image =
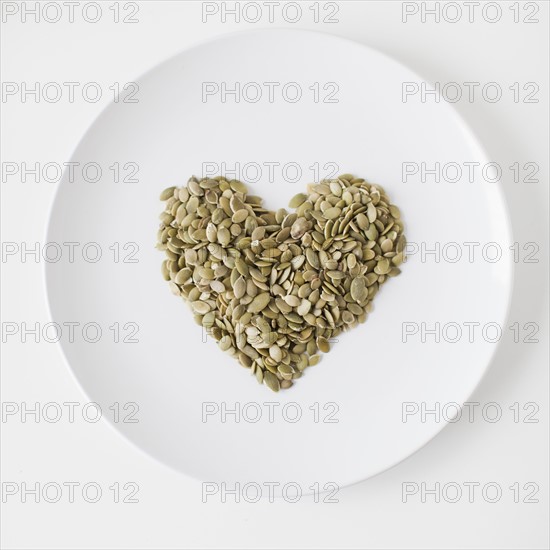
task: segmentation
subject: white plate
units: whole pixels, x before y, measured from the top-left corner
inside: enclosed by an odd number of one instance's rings
[[[432,418],[402,420],[403,403],[464,403],[489,365],[496,346],[478,335],[471,344],[466,334],[456,343],[413,336],[402,342],[402,322],[433,323],[469,322],[505,324],[513,266],[507,252],[511,237],[505,204],[497,183],[402,183],[402,162],[486,162],[485,155],[469,131],[446,102],[402,101],[402,82],[421,82],[420,78],[394,61],[362,45],[333,36],[302,31],[262,30],[225,36],[181,53],[139,78],[138,103],[116,102],[108,106],[88,131],[70,160],[81,163],[98,162],[104,173],[99,183],[85,182],[79,169],[73,183],[66,173],[55,198],[46,240],[53,242],[80,242],[74,263],[64,254],[60,261],[46,264],[46,283],[52,317],[56,322],[98,323],[104,332],[97,343],[85,342],[77,329],[74,343],[69,342],[65,330],[61,343],[66,360],[89,398],[99,403],[115,428],[143,450],[171,467],[201,480],[233,482],[296,482],[305,493],[315,483],[335,482],[341,486],[367,478],[399,462],[430,440],[446,423]],[[210,340],[205,343],[186,306],[171,294],[159,271],[163,255],[154,248],[160,210],[159,191],[168,185],[183,184],[191,174],[201,175],[204,163],[299,163],[302,173],[298,182],[282,181],[280,169],[273,184],[265,168],[259,181],[248,186],[273,209],[287,205],[288,199],[315,177],[309,167],[329,163],[337,163],[341,172],[352,172],[384,186],[393,202],[401,207],[410,243],[499,242],[504,256],[498,263],[485,262],[477,250],[475,262],[423,262],[417,253],[403,267],[403,274],[383,287],[366,324],[341,337],[317,367],[309,369],[290,391],[272,394]],[[210,95],[205,103],[201,96],[202,82],[258,83],[265,95],[255,103]],[[229,407],[254,403],[245,410],[250,421],[259,407],[263,413],[259,422],[221,418],[221,413],[202,419],[204,402],[220,408],[223,401]],[[127,162],[139,163],[139,183],[113,183],[112,164],[121,164],[121,177],[130,175],[122,166]],[[120,338],[131,333],[122,326],[129,322],[139,325],[138,343],[115,343],[112,325],[120,322]],[[281,100],[281,88],[288,82],[298,83],[304,96],[296,104]],[[131,405],[115,423],[110,405],[137,402],[136,424],[121,421],[134,410]],[[83,244],[97,241],[104,255],[95,263],[81,260]],[[331,82],[338,84],[337,103],[314,102],[311,87],[319,83],[321,99],[335,89]],[[264,82],[278,82],[273,103],[266,100]],[[288,402],[298,403],[303,417],[290,423],[297,407],[281,409]],[[269,421],[267,402],[278,403],[273,422]],[[138,243],[139,253],[132,257],[133,248],[121,249],[126,242]],[[114,248],[121,246],[119,263],[113,261]],[[315,402],[320,408],[320,418],[314,419]],[[247,87],[250,100],[257,85]],[[128,255],[139,263],[122,263]],[[329,416],[339,422],[322,422]]]

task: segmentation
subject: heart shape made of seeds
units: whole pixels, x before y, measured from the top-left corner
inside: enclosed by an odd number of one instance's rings
[[[249,195],[243,182],[220,177],[199,179],[191,177],[186,186],[166,188],[159,197],[165,204],[158,233],[158,248],[165,251],[166,257],[162,264],[162,273],[173,293],[189,301],[197,323],[205,328],[223,350],[230,353],[273,391],[289,388],[308,366],[316,365],[321,357],[317,352],[329,352],[331,339],[365,321],[375,295],[386,280],[400,273],[399,265],[404,261],[405,238],[399,209],[391,204],[382,188],[346,173],[337,178],[308,185],[307,193],[299,193],[289,201],[294,213],[281,208],[275,212],[263,209],[261,197]]]

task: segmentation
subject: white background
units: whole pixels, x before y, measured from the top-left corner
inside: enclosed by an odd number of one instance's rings
[[[313,23],[312,2],[304,2],[301,21],[288,25],[276,8],[274,24],[267,23],[267,11],[260,23],[221,21],[220,14],[203,23],[201,2],[140,2],[135,24],[113,23],[112,2],[101,2],[104,16],[95,24],[84,22],[77,6],[74,23],[68,23],[67,11],[58,23],[22,21],[19,13],[2,23],[2,82],[100,82],[106,92],[100,102],[22,102],[20,96],[2,97],[2,162],[65,162],[80,138],[111,97],[109,85],[129,82],[153,66],[197,41],[235,30],[274,26],[316,29],[357,40],[394,57],[431,82],[497,82],[508,98],[491,104],[478,93],[473,102],[462,100],[455,105],[485,147],[490,158],[504,166],[535,161],[539,166],[538,183],[514,183],[508,170],[501,184],[507,198],[516,243],[537,242],[539,263],[518,263],[509,323],[538,323],[538,343],[515,343],[508,330],[488,373],[470,401],[482,403],[497,402],[504,414],[495,424],[484,420],[478,406],[475,421],[450,425],[426,447],[390,471],[338,492],[336,504],[314,503],[309,496],[294,504],[285,501],[252,503],[214,500],[202,503],[200,484],[164,467],[131,446],[104,422],[93,424],[82,421],[49,423],[11,417],[2,419],[2,482],[28,483],[98,482],[104,497],[96,504],[84,502],[77,491],[74,503],[21,502],[21,495],[10,496],[2,507],[2,548],[548,548],[548,288],[547,281],[548,217],[548,3],[519,3],[521,21],[537,6],[539,23],[514,23],[513,3],[503,2],[501,21],[489,24],[478,7],[470,24],[465,6],[461,20],[455,24],[429,16],[424,24],[419,13],[402,23],[402,2],[341,2],[333,24]],[[2,347],[2,401],[20,403],[87,402],[64,364],[57,344],[27,342],[11,336]],[[10,178],[2,182],[2,242],[42,242],[55,184]],[[2,264],[2,322],[48,322],[41,263],[9,256]],[[402,483],[458,483],[465,492],[458,503],[435,502],[432,495],[422,502],[419,494],[402,502]],[[537,82],[539,103],[513,103],[508,89],[514,83]],[[471,503],[463,483],[497,483],[503,490],[499,502],[486,502],[479,486]],[[114,503],[110,485],[131,482],[139,484],[138,503]],[[521,420],[524,403],[536,403],[538,423],[515,422],[510,406],[519,402]],[[523,484],[536,483],[538,503],[515,503],[510,486],[519,482],[521,501],[528,495]],[[420,9],[423,3],[407,3]]]

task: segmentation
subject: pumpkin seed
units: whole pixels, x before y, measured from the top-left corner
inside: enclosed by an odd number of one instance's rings
[[[263,379],[265,384],[274,392],[278,392],[280,388],[280,383],[278,378],[273,373],[268,370],[266,370],[263,375]]]
[[[192,303],[193,310],[197,313],[202,314],[204,314],[210,311],[210,307],[207,302],[201,301],[197,301]]]
[[[247,192],[247,188],[245,184],[237,180],[231,180],[229,183],[230,187],[233,191],[243,193],[241,194],[246,194]]]
[[[371,202],[370,202],[367,207],[367,217],[369,222],[373,224],[377,217],[377,211],[375,205]]]
[[[329,340],[321,336],[317,338],[317,345],[320,351],[324,353],[328,353],[330,350],[330,345],[328,341]]]
[[[297,208],[303,204],[307,199],[309,197],[305,194],[303,193],[299,193],[290,199],[289,203],[289,207],[292,208]],[[173,192],[173,187],[172,190]],[[165,199],[160,199],[163,200]]]
[[[243,222],[247,218],[249,214],[247,210],[243,208],[243,209],[239,210],[233,214],[232,219],[232,220],[235,224],[239,224]]]
[[[325,210],[323,214],[325,218],[329,220],[333,220],[339,217],[341,213],[341,209],[337,207],[332,207]]]
[[[246,283],[245,279],[241,276],[235,281],[233,289],[234,290],[235,298],[240,299],[245,295],[246,291]]]
[[[264,309],[270,301],[271,297],[268,292],[263,292],[265,293],[258,294],[253,300],[248,307],[248,311],[251,313],[258,313]]]
[[[318,355],[311,355],[309,358],[309,366],[313,366],[317,365],[320,360],[320,356]]]
[[[173,186],[167,188],[162,191],[160,195],[160,199],[161,201],[165,201],[173,197],[176,188],[177,187]]]

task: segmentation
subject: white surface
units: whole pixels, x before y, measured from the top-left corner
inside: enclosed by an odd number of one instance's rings
[[[391,55],[431,81],[498,81],[504,89],[516,82],[536,81],[541,89],[539,104],[516,104],[511,101],[459,103],[457,109],[479,137],[490,158],[506,166],[535,160],[540,165],[539,184],[514,184],[509,176],[501,184],[510,203],[515,241],[540,244],[539,264],[518,264],[510,321],[539,323],[538,344],[514,344],[509,330],[489,371],[471,401],[499,403],[505,413],[499,422],[461,422],[448,427],[424,449],[391,471],[338,493],[339,504],[314,504],[307,497],[296,503],[202,503],[200,485],[149,459],[101,422],[16,423],[11,419],[2,425],[2,481],[100,483],[107,495],[111,484],[133,481],[140,485],[139,504],[113,504],[107,497],[98,503],[20,503],[11,501],[2,507],[2,545],[7,548],[98,548],[289,547],[426,548],[543,548],[548,546],[547,433],[548,388],[546,255],[547,224],[548,136],[541,122],[547,119],[547,24],[547,6],[540,3],[539,25],[514,24],[508,12],[499,24],[439,24],[401,23],[401,3],[341,3],[338,24],[316,27],[363,42]],[[2,30],[2,80],[107,82],[129,82],[154,65],[200,39],[250,25],[201,23],[200,4],[169,3],[141,4],[139,25],[85,24],[6,24]],[[21,103],[10,101],[2,106],[2,160],[64,162],[107,100],[97,103]],[[20,344],[12,338],[3,346],[2,401],[87,402],[72,379],[56,344]],[[46,216],[55,186],[45,183],[2,183],[2,241],[43,241]],[[10,261],[3,265],[3,321],[47,322],[41,264]],[[505,490],[498,504],[463,499],[456,504],[413,501],[401,503],[402,483],[496,482]],[[540,487],[538,504],[514,504],[509,485],[536,482]],[[508,407],[514,403],[537,402],[539,424],[514,423]],[[402,274],[378,299],[395,294]],[[148,411],[140,410],[140,420],[145,423]],[[232,454],[230,446],[220,452]],[[475,184],[470,193],[480,192]]]

